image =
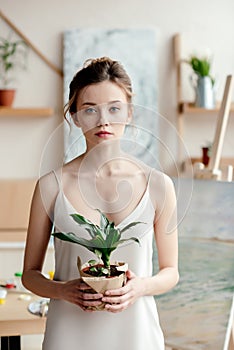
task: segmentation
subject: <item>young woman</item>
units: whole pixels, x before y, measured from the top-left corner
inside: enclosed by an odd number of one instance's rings
[[[86,62],[84,66],[74,77],[70,85],[70,93],[65,115],[69,112],[76,126],[82,130],[86,140],[87,148],[85,152],[62,167],[40,178],[36,186],[32,202],[25,255],[23,278],[24,286],[36,294],[51,299],[48,313],[46,330],[43,346],[43,350],[85,350],[110,348],[114,350],[164,350],[164,340],[158,317],[154,296],[164,293],[174,287],[178,281],[178,261],[176,214],[176,200],[172,181],[163,173],[149,167],[121,150],[120,143],[126,124],[131,122],[133,111],[131,104],[132,92],[130,79],[120,63],[105,57]],[[140,248],[135,242],[126,244],[113,252],[113,260],[128,261],[127,283],[119,289],[107,291],[104,295],[91,293],[90,288],[80,280],[76,265],[77,255],[84,262],[92,258],[92,253],[78,245],[55,239],[55,271],[54,280],[49,280],[41,273],[53,223],[57,231],[74,232],[79,236],[86,237],[86,231],[80,228],[69,215],[73,213],[80,213],[94,223],[99,225],[100,215],[97,208],[104,212],[108,218],[120,228],[133,221],[145,222],[132,228],[130,236],[137,236],[140,240]],[[158,272],[152,276],[152,240],[155,236],[158,255]],[[89,307],[101,304],[106,302],[105,311],[90,311]]]

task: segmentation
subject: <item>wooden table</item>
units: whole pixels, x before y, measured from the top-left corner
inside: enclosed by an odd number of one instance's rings
[[[19,299],[20,293],[12,292],[8,292],[5,304],[0,305],[0,328],[1,346],[1,350],[20,350],[20,336],[28,334],[43,334],[45,330],[45,326],[46,318],[37,316],[32,314],[27,310],[28,306],[31,302],[41,299],[38,297],[33,295],[30,301],[23,300]]]

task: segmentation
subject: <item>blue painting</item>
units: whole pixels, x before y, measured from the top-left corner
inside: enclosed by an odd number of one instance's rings
[[[155,165],[155,160],[158,154],[157,149],[157,133],[158,127],[157,110],[158,102],[157,79],[157,51],[156,47],[157,37],[157,31],[153,29],[111,29],[91,28],[67,30],[64,34],[64,103],[68,102],[68,90],[69,84],[77,70],[81,68],[83,64],[87,59],[107,56],[122,63],[132,80],[134,95],[134,125],[128,127],[122,145],[124,149],[132,150],[132,155],[136,156],[150,165]],[[80,130],[74,127],[70,128],[66,122],[64,127],[65,155],[65,162],[84,152],[85,148],[85,142]]]
[[[175,179],[175,186],[178,192],[178,217],[183,218],[179,227],[179,258],[180,282],[172,291],[161,296],[156,297],[162,326],[167,343],[179,349],[228,350],[224,345],[228,343],[228,321],[234,315],[230,315],[234,291],[234,183],[219,182],[204,180],[194,180],[191,199],[188,207],[184,202],[191,190],[191,179]],[[157,264],[157,256],[155,251],[155,264]]]

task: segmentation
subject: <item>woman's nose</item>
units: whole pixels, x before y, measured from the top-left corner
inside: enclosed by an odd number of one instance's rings
[[[97,122],[97,126],[108,125],[109,125],[109,120],[107,111],[103,110],[100,110],[99,113],[99,117]]]

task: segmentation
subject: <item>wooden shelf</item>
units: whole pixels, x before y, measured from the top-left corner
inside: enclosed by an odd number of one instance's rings
[[[182,86],[182,65],[186,62],[181,56],[181,34],[177,34],[173,37],[174,53],[174,61],[176,73],[177,121],[177,128],[179,136],[178,147],[178,162],[183,172],[185,162],[183,157],[185,156],[183,140],[184,132],[184,125],[186,117],[193,114],[201,115],[205,115],[213,117],[217,117],[217,121],[216,130],[213,143],[214,154],[212,152],[210,168],[215,169],[220,165],[220,160],[222,167],[222,163],[233,166],[233,159],[222,160],[221,155],[224,138],[228,119],[234,111],[234,102],[231,103],[231,91],[233,76],[229,74],[226,78],[226,82],[222,100],[222,104],[217,102],[215,108],[211,109],[201,108],[194,107],[194,103],[187,101],[183,101]],[[230,176],[231,172],[229,169],[222,178],[230,182]]]
[[[0,117],[5,117],[9,116],[16,117],[48,117],[52,115],[53,115],[54,111],[52,108],[19,108],[5,107],[1,107],[0,105]]]
[[[179,113],[182,114],[192,114],[199,113],[197,114],[204,113],[211,114],[218,113],[219,111],[220,105],[218,102],[215,108],[211,109],[202,108],[198,107],[195,107],[193,103],[187,102],[182,102],[180,103],[179,104]],[[234,103],[232,103],[230,112],[231,111],[232,113],[234,110]]]
[[[193,168],[195,163],[202,163],[202,158],[198,156],[194,156],[194,157],[184,159],[181,166],[182,166],[182,170],[184,175],[189,177],[193,175],[191,171],[191,164]],[[228,170],[228,166],[232,166],[234,169],[234,158],[232,158],[222,157],[220,160],[219,168],[222,172],[223,177],[224,181],[226,181],[225,178],[227,175]],[[233,173],[232,181],[234,181],[234,175]]]
[[[231,165],[234,167],[234,158],[230,158],[222,157],[220,161],[220,165],[222,166],[226,166]],[[192,157],[191,160],[192,164],[199,162],[202,162],[202,158],[200,157]]]

